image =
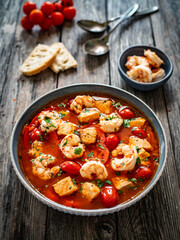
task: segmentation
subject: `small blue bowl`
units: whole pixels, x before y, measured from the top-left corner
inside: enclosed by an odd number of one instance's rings
[[[130,85],[134,88],[143,91],[147,91],[152,90],[161,86],[166,83],[172,74],[173,70],[173,65],[169,57],[163,52],[159,49],[158,48],[145,45],[136,45],[128,48],[123,51],[118,60],[118,67],[120,74],[122,78],[126,83]],[[146,50],[149,49],[157,54],[164,62],[164,63],[161,67],[164,69],[165,73],[165,77],[162,79],[158,81],[150,83],[141,83],[131,79],[126,75],[126,73],[128,70],[125,65],[127,61],[128,56],[132,56],[135,55],[140,56],[144,56],[144,50]]]

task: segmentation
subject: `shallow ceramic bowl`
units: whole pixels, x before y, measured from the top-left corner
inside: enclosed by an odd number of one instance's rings
[[[35,101],[24,111],[18,120],[14,127],[11,139],[11,157],[14,168],[18,177],[25,187],[37,198],[44,203],[60,211],[78,215],[89,215],[89,216],[106,214],[121,210],[126,208],[130,206],[135,203],[147,194],[151,190],[158,180],[165,166],[167,146],[165,134],[162,126],[160,122],[154,113],[145,103],[135,96],[121,89],[105,85],[95,84],[78,84],[64,87],[52,91],[46,94]],[[26,179],[21,170],[18,160],[17,147],[19,138],[21,134],[24,125],[31,120],[42,107],[50,102],[55,100],[61,97],[75,95],[73,94],[96,93],[108,95],[119,98],[119,97],[126,100],[134,105],[138,108],[142,110],[145,114],[149,118],[156,130],[159,138],[160,146],[160,160],[158,168],[155,175],[150,183],[145,190],[133,199],[131,201],[123,203],[111,208],[109,208],[90,210],[76,209],[64,206],[54,202],[37,192],[30,184]]]
[[[158,48],[145,45],[135,45],[137,46],[132,46],[124,50],[122,54],[120,56],[118,62],[118,67],[120,74],[122,78],[126,83],[130,85],[134,88],[139,90],[144,91],[152,90],[161,86],[167,82],[171,76],[173,71],[173,65],[169,57],[163,52],[159,49]],[[135,80],[133,80],[126,75],[126,73],[128,70],[125,65],[127,61],[128,56],[134,56],[132,55],[140,56],[144,56],[144,50],[146,50],[149,49],[157,54],[164,62],[161,67],[164,69],[165,73],[165,77],[162,79],[155,82],[149,83],[141,83]]]

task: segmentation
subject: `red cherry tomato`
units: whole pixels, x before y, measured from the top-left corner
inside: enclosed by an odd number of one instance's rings
[[[38,141],[42,139],[42,133],[39,129],[35,128],[30,134],[30,138],[33,143],[35,140],[39,140]]]
[[[29,20],[34,24],[41,24],[44,20],[44,15],[42,11],[38,9],[33,9],[35,10],[32,10],[29,16]]]
[[[63,162],[60,166],[62,170],[63,171],[64,171],[69,175],[78,175],[80,170],[81,166],[75,162],[70,161],[67,161]]]
[[[29,20],[28,16],[24,16],[21,20],[21,24],[24,29],[27,30],[32,30],[33,26],[34,26]]]
[[[141,138],[146,138],[147,136],[146,130],[145,132],[142,128],[138,127],[133,127],[132,130],[132,134]]]
[[[41,29],[44,30],[48,30],[52,25],[52,20],[49,18],[45,18],[45,21],[44,19],[43,23],[40,24]]]
[[[47,1],[43,3],[41,7],[41,11],[47,16],[51,15],[55,10],[55,7],[53,3],[49,1]]]
[[[136,170],[134,174],[134,178],[138,179],[139,183],[140,182],[146,179],[150,179],[152,175],[152,172],[150,168],[143,166],[142,166]]]
[[[32,10],[36,9],[36,4],[30,1],[29,1],[25,3],[24,2],[23,8],[23,12],[28,15]]]
[[[105,144],[108,148],[110,151],[111,151],[116,148],[120,141],[119,135],[118,137],[116,134],[109,134],[106,139]]]
[[[119,112],[121,117],[124,119],[130,119],[135,117],[134,113],[129,109],[127,108],[123,108],[125,109],[120,110],[120,112]]]
[[[63,8],[62,4],[57,2],[58,3],[54,3],[55,8],[55,12],[56,11],[62,12]]]
[[[54,26],[58,26],[63,24],[64,20],[64,17],[62,13],[58,12],[54,12],[51,16],[51,19]]]
[[[73,4],[73,0],[61,0],[61,4],[63,7],[63,8],[71,6],[73,6],[74,2]]]
[[[107,186],[103,188],[101,194],[101,201],[104,207],[108,207],[106,208],[112,207],[118,204],[119,198],[118,192],[117,191],[114,187],[110,186]]]
[[[73,20],[74,16],[75,18],[76,13],[76,9],[73,7],[65,7],[63,10],[63,14],[65,19],[70,21]]]

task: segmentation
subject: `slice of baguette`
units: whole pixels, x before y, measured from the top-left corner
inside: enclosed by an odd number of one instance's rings
[[[53,62],[50,66],[51,69],[56,73],[58,73],[60,71],[64,71],[71,68],[77,68],[77,64],[78,65],[76,61],[73,57],[65,47],[63,43],[59,42],[52,45],[51,46],[52,48],[56,46],[58,46],[60,47],[60,51],[56,56]]]
[[[60,48],[59,46],[55,46],[51,47],[46,45],[40,44],[38,44],[34,49],[32,52],[22,65],[21,68],[21,70],[24,75],[31,76],[36,74],[49,67],[52,63],[57,53],[59,52]]]

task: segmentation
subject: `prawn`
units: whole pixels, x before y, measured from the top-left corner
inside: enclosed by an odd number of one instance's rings
[[[54,111],[52,112],[43,111],[38,117],[38,119],[41,125],[40,126],[41,131],[45,132],[49,132],[53,131],[57,129],[61,121],[61,120],[57,112]]]
[[[123,121],[121,117],[120,117],[116,114],[113,113],[109,115],[101,115],[99,124],[101,129],[105,132],[107,133],[119,131],[121,124],[122,126]]]
[[[50,179],[59,172],[60,168],[59,166],[51,167],[53,168],[48,168],[48,165],[54,163],[55,159],[54,157],[48,154],[43,154],[39,156],[36,159],[32,160],[31,160],[33,164],[32,165],[32,170],[33,174],[37,175],[40,178],[44,180],[46,180]]]
[[[131,146],[124,144],[120,144],[116,149],[112,151],[112,155],[113,157],[117,157],[119,155],[124,155],[124,157],[122,158],[112,158],[111,165],[111,166],[113,169],[113,170],[117,171],[132,170],[135,166],[137,157],[138,157],[137,151],[135,146]]]
[[[129,71],[126,72],[127,76],[134,80],[137,80],[139,82],[143,82],[145,83],[152,82],[152,72],[150,68],[142,65],[137,65],[139,66],[134,67]]]
[[[74,99],[70,105],[70,109],[75,111],[76,114],[82,113],[81,112],[84,105],[86,108],[91,108],[95,106],[95,101],[91,96],[87,96],[83,95],[84,96],[78,96]]]
[[[165,73],[164,69],[160,68],[156,69],[153,69],[152,72],[152,77],[153,81],[156,81],[162,79],[163,77],[164,79]]]
[[[144,66],[149,67],[149,63],[148,59],[142,56],[129,56],[128,59],[127,63],[124,65],[130,70],[134,67],[139,65],[143,65]]]
[[[84,178],[90,179],[90,180],[94,179],[95,176],[97,179],[104,180],[108,177],[108,173],[105,166],[100,162],[96,161],[93,160],[93,161],[86,162],[81,168],[80,171],[81,176]]]
[[[158,57],[156,53],[151,51],[149,48],[148,50],[146,50],[144,51],[144,55],[146,56],[149,61],[150,65],[155,68],[159,68],[164,62],[163,61],[160,57]]]
[[[82,156],[85,150],[84,144],[79,143],[81,142],[80,137],[74,134],[69,134],[63,138],[60,145],[60,148],[62,152],[67,158],[72,159],[78,158]]]

